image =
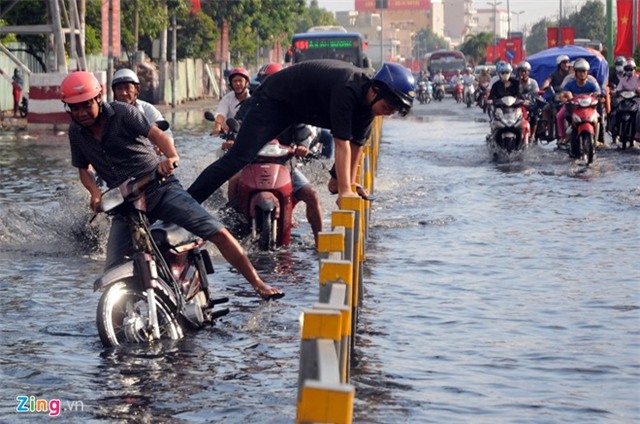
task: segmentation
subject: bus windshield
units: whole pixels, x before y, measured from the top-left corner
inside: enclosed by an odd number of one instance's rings
[[[291,61],[295,63],[316,59],[335,59],[348,62],[359,67],[363,67],[363,44],[362,35],[355,33],[309,33],[295,34],[292,43],[292,53]]]
[[[430,65],[431,69],[435,72],[442,71],[447,72],[464,69],[465,65],[465,61],[464,58],[459,58],[448,56],[445,57],[431,58]]]

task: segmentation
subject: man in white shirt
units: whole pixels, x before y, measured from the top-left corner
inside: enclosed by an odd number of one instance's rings
[[[235,68],[230,73],[228,77],[232,90],[223,96],[218,105],[215,116],[215,123],[211,135],[219,135],[222,130],[227,129],[225,123],[226,120],[234,117],[241,103],[250,97],[249,89],[250,75],[246,69],[242,68]]]
[[[165,119],[160,111],[153,105],[145,101],[138,99],[140,88],[140,82],[136,73],[130,69],[126,68],[121,68],[114,73],[112,83],[112,88],[115,100],[133,105],[144,114],[144,115],[151,124],[161,121],[165,121]],[[170,137],[173,143],[172,130],[168,129],[164,132]]]

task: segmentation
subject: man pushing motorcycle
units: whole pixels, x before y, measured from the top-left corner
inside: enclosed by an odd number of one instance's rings
[[[344,197],[355,197],[352,187],[355,183],[357,170],[365,143],[370,134],[373,117],[398,113],[405,115],[410,111],[415,97],[415,85],[414,78],[409,69],[395,63],[385,63],[373,78],[364,70],[342,61],[324,59],[300,62],[270,76],[263,82],[249,101],[248,108],[235,142],[229,152],[203,170],[187,191],[201,203],[234,174],[252,161],[263,146],[293,124],[304,123],[330,129],[335,140],[335,157],[338,185],[338,206]]]
[[[116,187],[130,178],[138,178],[156,171],[166,178],[145,190],[149,221],[161,220],[177,224],[198,236],[215,244],[225,259],[243,275],[263,298],[281,297],[283,292],[264,283],[250,262],[247,256],[235,238],[183,189],[173,172],[180,159],[170,137],[146,119],[144,115],[134,106],[120,102],[107,103],[102,101],[102,87],[93,74],[80,71],[69,74],[63,81],[60,90],[65,109],[72,119],[69,129],[72,165],[78,169],[80,181],[90,194],[90,206],[93,211],[98,211],[102,195],[93,175],[89,170],[90,164],[109,187]],[[106,269],[119,264],[131,250],[132,246],[127,222],[114,216],[108,240]],[[164,158],[157,155],[144,138],[148,139],[164,154]]]

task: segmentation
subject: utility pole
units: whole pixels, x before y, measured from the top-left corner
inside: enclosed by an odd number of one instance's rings
[[[176,90],[177,68],[177,26],[176,15],[175,11],[171,14],[172,32],[172,48],[171,53],[172,69],[171,82],[172,100],[171,104],[173,109],[176,107]]]
[[[54,47],[56,52],[55,56],[55,62],[54,66],[59,73],[67,73],[66,60],[64,46],[64,37],[62,31],[60,10],[59,5],[57,0],[49,0],[49,6],[53,28],[53,35]]]
[[[494,0],[492,3],[487,3],[492,6],[493,6],[494,13],[493,14],[493,52],[494,62],[496,58],[497,38],[497,6],[503,3]]]
[[[108,0],[108,58],[107,81],[107,87],[111,87],[112,77],[114,70],[113,47],[113,5],[112,0]],[[113,101],[113,91],[107,88],[107,101],[109,102]]]
[[[563,45],[562,34],[562,29],[563,11],[563,7],[562,0],[559,0],[559,11],[558,32],[558,42],[557,46],[559,47]]]

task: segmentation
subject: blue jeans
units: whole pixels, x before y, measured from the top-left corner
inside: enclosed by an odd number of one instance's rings
[[[225,227],[215,219],[197,202],[184,190],[176,178],[171,178],[166,182],[159,186],[154,187],[146,192],[148,209],[148,218],[151,223],[157,220],[173,223],[204,239],[208,240],[219,231]],[[116,215],[113,219],[108,240],[105,270],[123,262],[125,258],[133,253],[133,247],[131,239],[131,232],[126,220],[121,215]]]

